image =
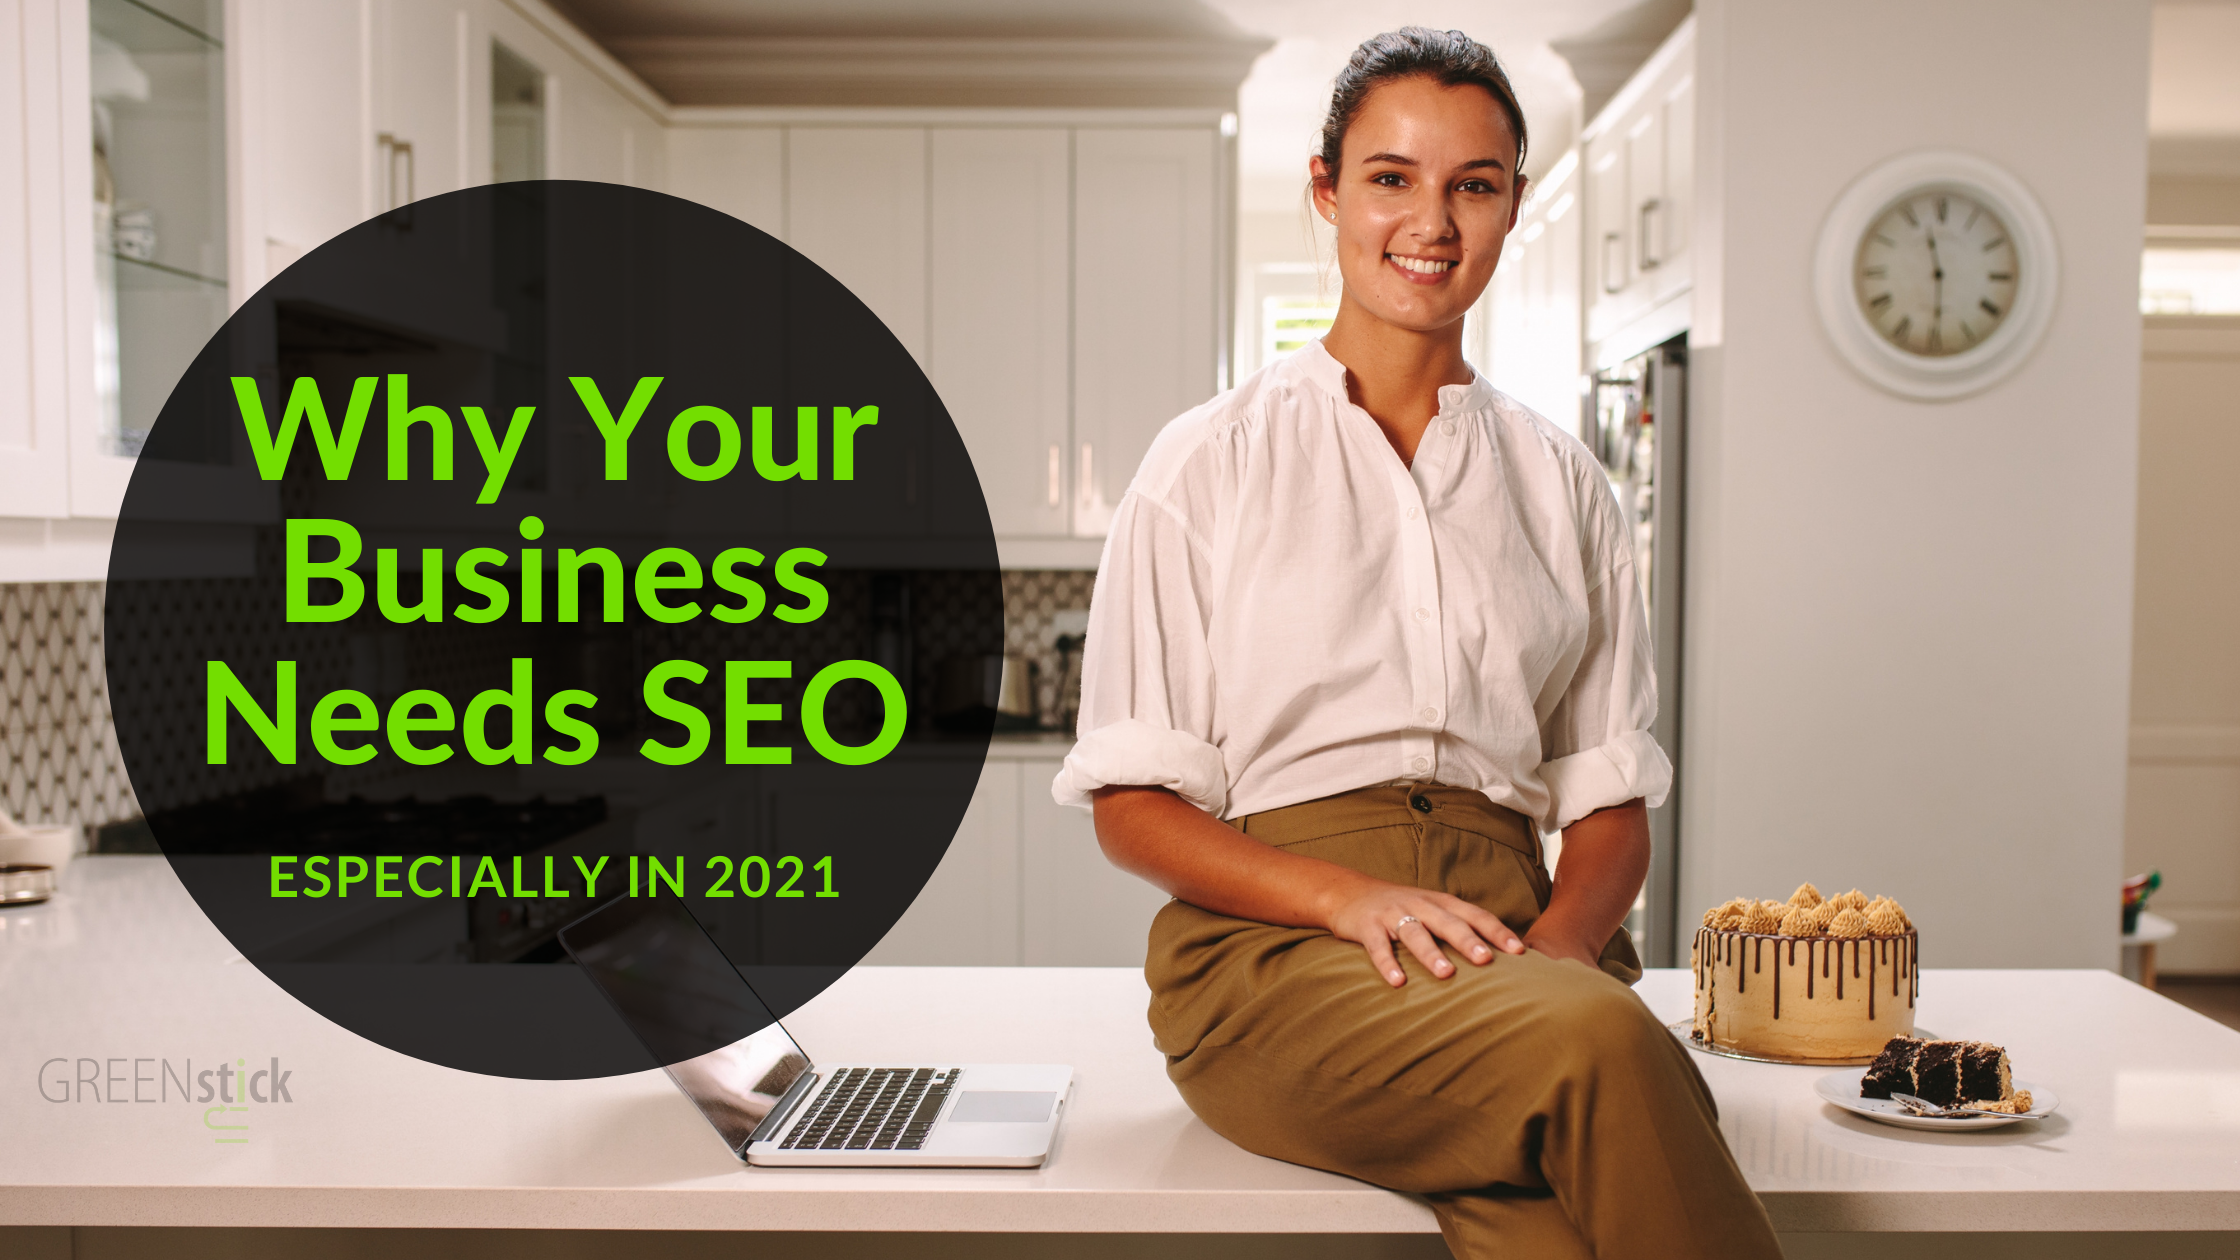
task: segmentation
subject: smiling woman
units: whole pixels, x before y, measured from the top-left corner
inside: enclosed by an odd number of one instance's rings
[[[1460,354],[1461,319],[1490,281],[1522,201],[1526,125],[1506,76],[1490,51],[1455,32],[1435,33],[1412,28],[1364,43],[1339,81],[1311,170],[1315,208],[1337,228],[1337,259],[1344,282],[1340,310],[1324,345],[1340,362],[1381,361],[1356,377],[1357,387],[1376,391],[1358,400],[1380,425],[1404,462],[1411,458],[1438,400],[1424,386],[1470,383],[1475,374]]]
[[[1656,682],[1630,533],[1595,457],[1567,434],[1493,389],[1461,355],[1463,317],[1491,279],[1517,214],[1525,123],[1494,54],[1460,33],[1410,28],[1371,39],[1339,78],[1312,175],[1315,208],[1335,225],[1343,293],[1329,333],[1166,427],[1115,512],[1091,611],[1077,744],[1053,787],[1059,802],[1092,807],[1106,856],[1174,895],[1150,927],[1151,1027],[1182,1097],[1209,1126],[1251,1151],[1428,1196],[1456,1255],[1774,1257],[1779,1247],[1720,1136],[1708,1091],[1685,1051],[1627,987],[1641,972],[1622,922],[1647,872],[1646,806],[1664,799],[1672,767],[1651,736]],[[1561,874],[1545,869],[1539,836],[1564,831]]]

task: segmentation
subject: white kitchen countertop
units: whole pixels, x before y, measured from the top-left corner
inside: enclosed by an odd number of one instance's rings
[[[740,1167],[660,1073],[584,1082],[521,1082],[437,1068],[370,1044],[310,1013],[232,953],[156,857],[83,859],[52,903],[0,913],[0,1083],[11,1139],[0,1146],[0,1225],[359,1226],[1214,1233],[1432,1232],[1432,1215],[1418,1200],[1240,1152],[1196,1122],[1167,1083],[1144,1021],[1144,983],[1129,969],[860,968],[787,1022],[820,1058],[1072,1062],[1077,1088],[1050,1164],[1039,1170],[777,1170]],[[2011,1048],[2020,1075],[2059,1092],[2057,1116],[1980,1135],[1923,1134],[1871,1124],[1825,1106],[1810,1091],[1818,1071],[1699,1057],[1738,1159],[1781,1231],[2240,1230],[2240,1035],[2105,972],[1928,970],[1922,982],[1920,1022],[1944,1035],[1995,1039]],[[213,1067],[220,1057],[283,1063],[293,1102],[250,1105],[240,1144],[218,1145],[198,1103],[45,1101],[39,1068],[50,1059],[97,1059],[130,1081],[136,1058]],[[1639,991],[1663,1019],[1688,1013],[1688,972],[1651,972]],[[163,1069],[141,1062],[141,1095],[155,1096]]]

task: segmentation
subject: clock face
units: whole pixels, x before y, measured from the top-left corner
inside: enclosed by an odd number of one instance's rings
[[[1988,204],[1961,191],[1924,189],[1905,194],[1886,208],[1859,239],[1852,286],[1861,310],[1876,333],[1893,346],[1912,355],[1935,358],[1961,354],[1983,343],[2007,318],[2014,305],[2019,277],[2018,253],[2008,227]]]

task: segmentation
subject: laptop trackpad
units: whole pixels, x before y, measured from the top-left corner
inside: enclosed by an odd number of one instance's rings
[[[967,1091],[963,1092],[948,1118],[952,1122],[988,1122],[1043,1123],[1050,1118],[1057,1096],[1054,1091]]]

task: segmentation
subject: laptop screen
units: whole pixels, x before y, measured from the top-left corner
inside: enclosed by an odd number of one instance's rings
[[[618,898],[560,931],[560,941],[636,1035],[736,1153],[811,1064],[681,900],[671,895],[653,898]]]

